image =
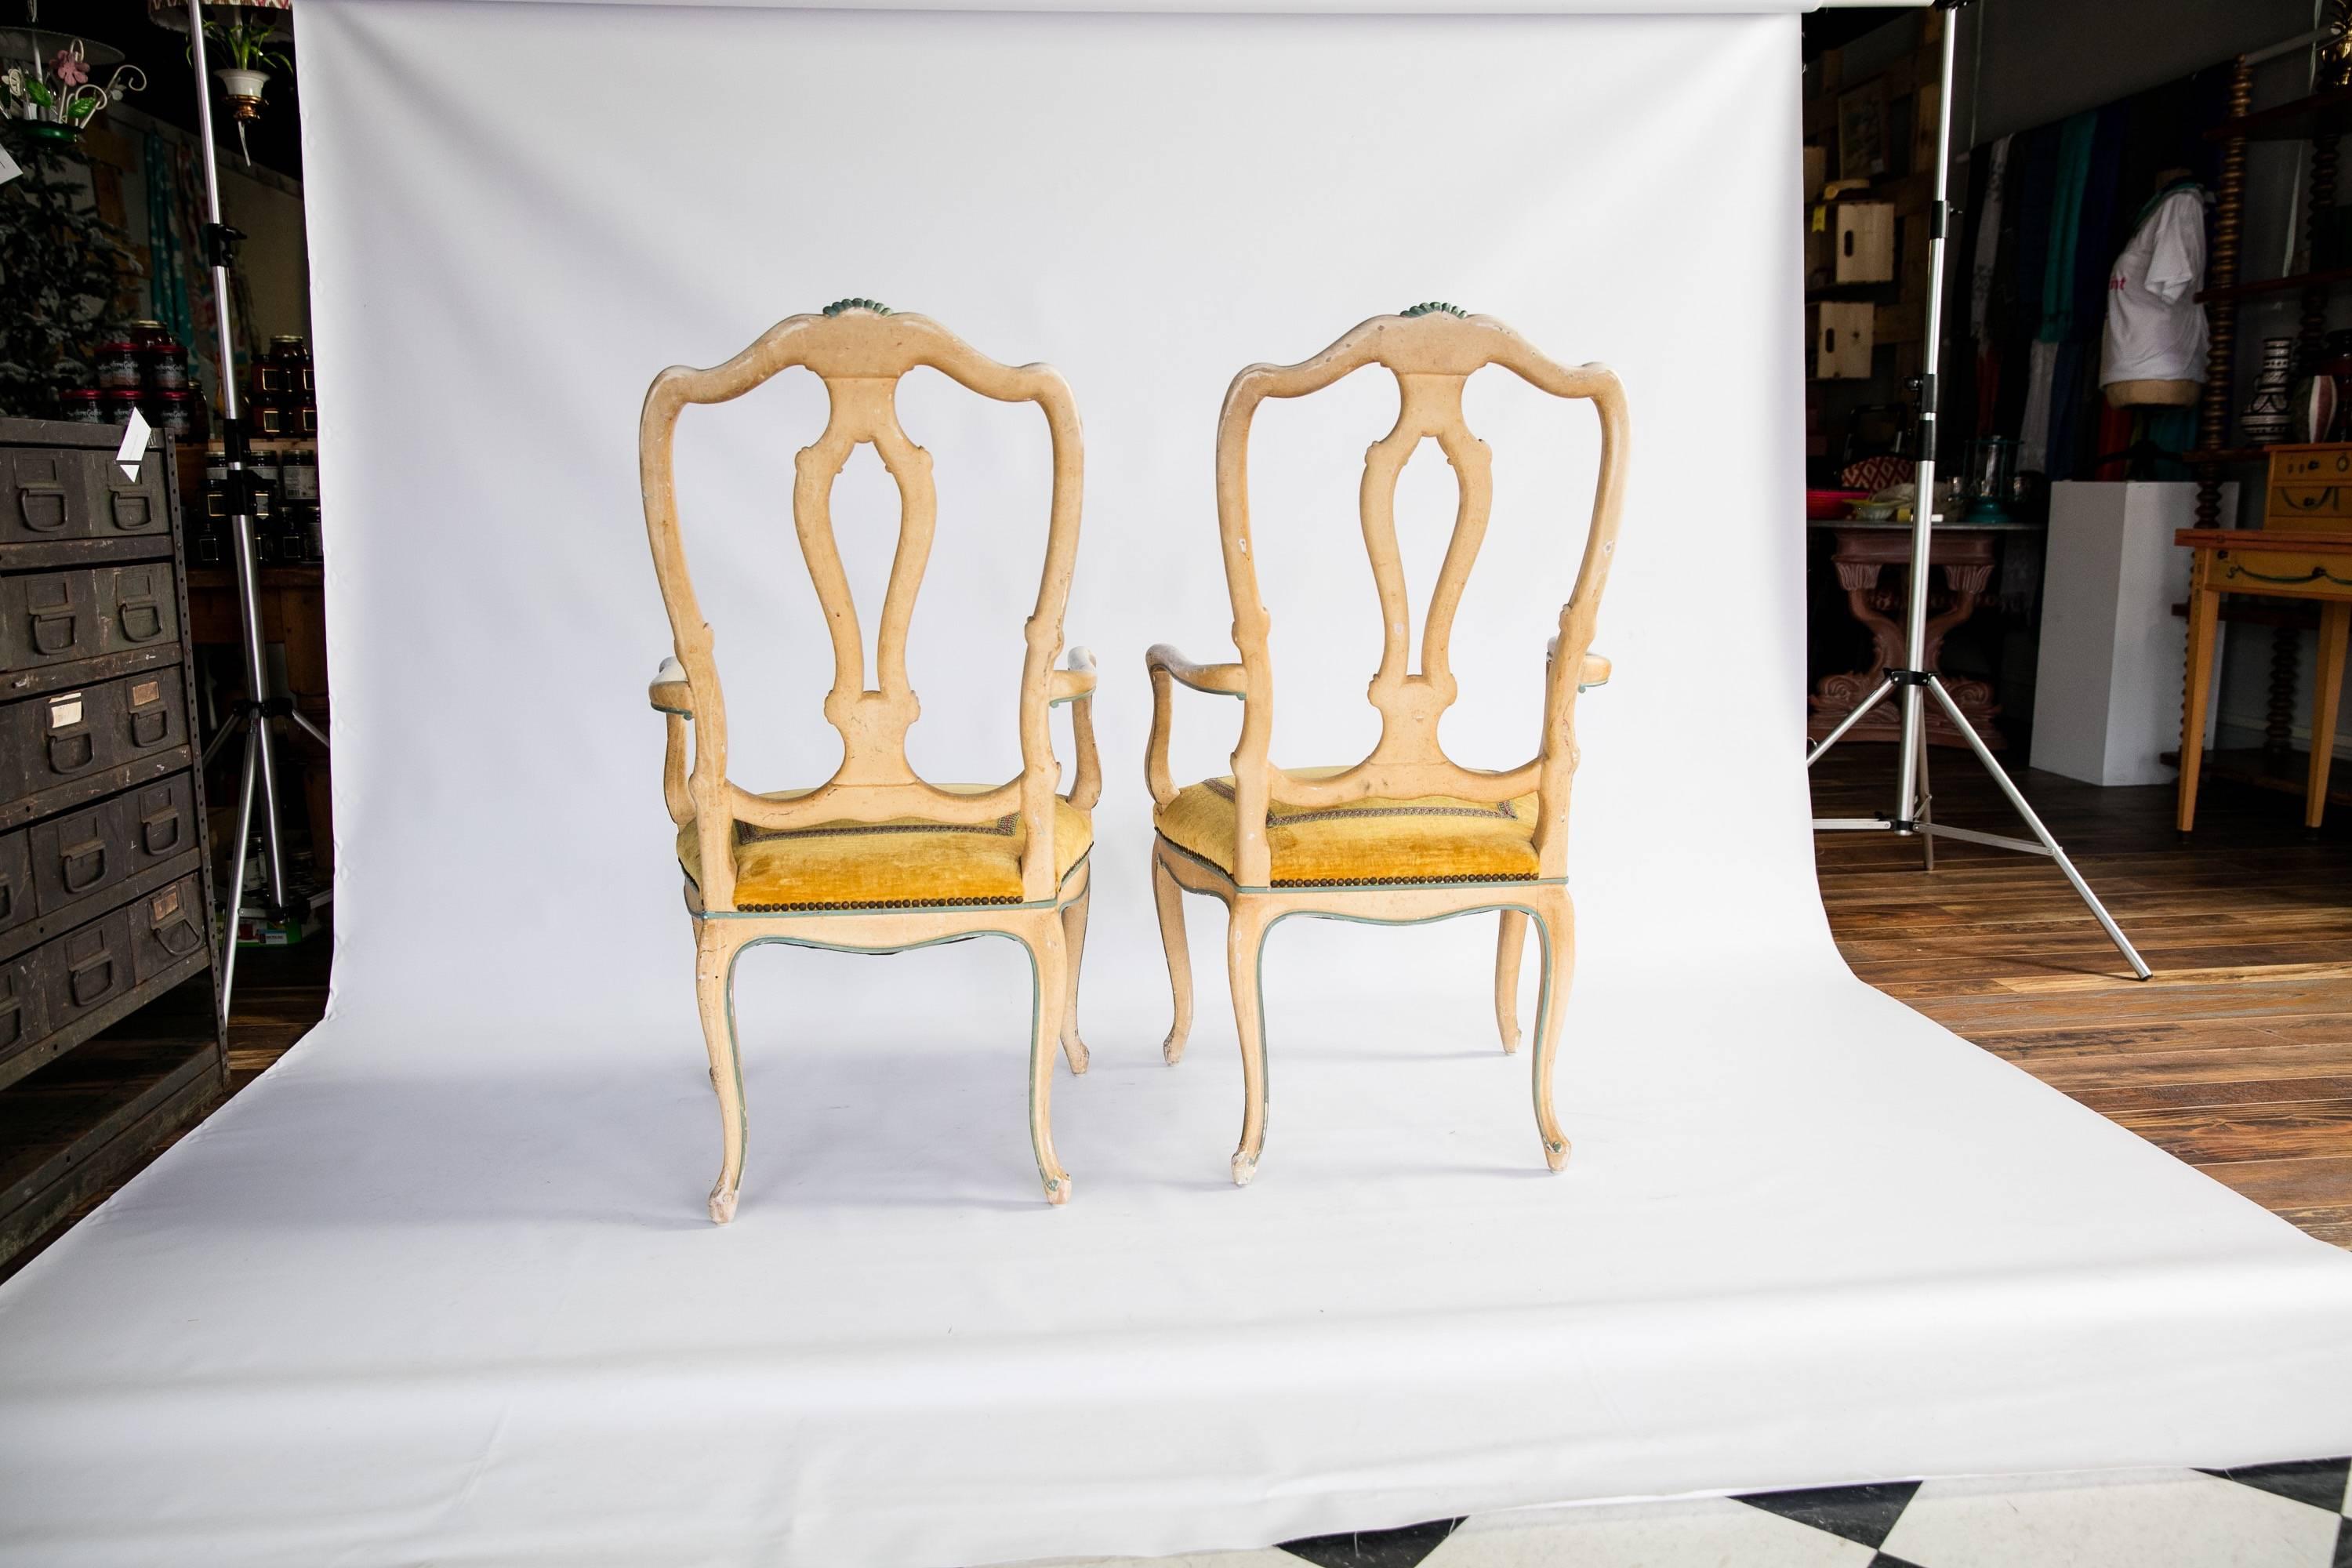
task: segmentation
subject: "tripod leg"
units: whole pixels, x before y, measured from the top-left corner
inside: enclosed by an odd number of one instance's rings
[[[242,914],[245,865],[255,795],[257,756],[259,742],[257,733],[248,732],[241,781],[233,862],[229,872],[231,884],[221,973],[220,1001],[222,1030],[226,1033],[233,992],[237,949],[237,925]]]
[[[327,733],[297,708],[288,715],[295,724],[323,748],[329,747],[331,743]]]
[[[2076,893],[2141,981],[2151,977],[2151,971],[2069,859],[2058,843],[2007,774],[1938,679],[1931,675],[1926,682],[1979,760],[2036,837],[2047,850]]]
[[[208,767],[224,744],[248,721],[248,710],[241,707],[233,709],[228,718],[204,748],[200,760],[200,767]]]
[[[1914,816],[1925,827],[1932,827],[1932,793],[1928,771],[1930,752],[1926,723],[1921,723],[1917,738],[1918,769],[1918,786]],[[1935,839],[1932,832],[1923,831],[1919,835],[1923,850],[1924,869],[1931,874],[1935,868]]]
[[[1806,764],[1809,768],[1838,741],[1893,690],[1893,681],[1882,680],[1878,687],[1867,697],[1830,732],[1807,751]]]

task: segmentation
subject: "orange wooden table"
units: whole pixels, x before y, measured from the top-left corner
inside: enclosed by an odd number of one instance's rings
[[[2305,825],[2316,828],[2324,817],[2348,640],[2352,636],[2352,443],[2273,447],[2264,526],[2258,529],[2178,531],[2175,542],[2196,552],[2189,606],[2188,675],[2180,757],[2177,825],[2184,834],[2193,828],[2211,681],[2212,656],[2221,597],[2225,593],[2319,601],[2321,614],[2305,794]]]

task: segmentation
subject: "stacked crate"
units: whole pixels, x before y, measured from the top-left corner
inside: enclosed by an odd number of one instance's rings
[[[217,969],[203,795],[192,723],[194,699],[180,552],[176,483],[168,450],[149,450],[132,479],[114,461],[118,431],[85,424],[0,420],[0,1260],[7,1257],[217,1095],[226,1084],[226,1050],[200,980]],[[149,1004],[181,988],[174,1031],[123,1025]]]

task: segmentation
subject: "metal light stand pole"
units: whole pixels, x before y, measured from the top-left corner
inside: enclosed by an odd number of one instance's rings
[[[222,222],[202,0],[186,0],[206,207],[205,243],[211,271],[218,335],[223,446],[239,628],[247,691],[203,752],[205,764],[240,728],[246,738],[220,993],[221,1020],[226,1028],[236,970],[238,923],[244,909],[244,864],[258,787],[267,914],[273,920],[304,917],[326,900],[290,891],[279,815],[279,786],[270,720],[289,717],[324,747],[328,738],[286,697],[271,697],[258,595],[249,453],[235,363],[231,277],[235,245],[244,237]]]
[[[1937,374],[1944,286],[1957,12],[1965,0],[1936,0],[1936,8],[1945,12],[1929,261],[1929,289],[1910,568],[1906,668],[1889,669],[1876,689],[1806,753],[1808,768],[1891,693],[1901,693],[1901,734],[1895,813],[1864,818],[1815,818],[1815,830],[1885,831],[1923,837],[1932,870],[1933,839],[1938,836],[2052,858],[2139,980],[2150,979],[2151,972],[1934,672],[1924,668],[1937,459]],[[1937,824],[1932,819],[1926,789],[1925,698],[1931,693],[2034,836],[2032,841]]]

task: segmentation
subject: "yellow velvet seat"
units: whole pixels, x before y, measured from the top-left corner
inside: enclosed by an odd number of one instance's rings
[[[736,823],[736,909],[747,912],[934,907],[1022,903],[1021,858],[1026,835],[1018,812],[982,824],[956,825],[911,816],[876,823],[835,821],[781,831]],[[1055,842],[1056,879],[1064,882],[1092,845],[1090,816],[1056,796]],[[685,875],[699,888],[699,847],[691,821],[677,834],[677,854]],[[763,798],[786,802],[808,792],[790,791],[767,794]],[[950,791],[978,793],[990,786],[946,786]]]
[[[1271,804],[1266,825],[1272,887],[1294,887],[1532,879],[1538,874],[1534,841],[1538,797],[1532,794],[1505,802],[1481,803],[1443,795],[1409,799],[1364,798],[1331,807]],[[1167,841],[1234,876],[1235,804],[1232,778],[1220,777],[1180,790],[1171,801],[1154,809],[1155,826]],[[1295,776],[1307,779],[1339,770],[1295,770]]]

